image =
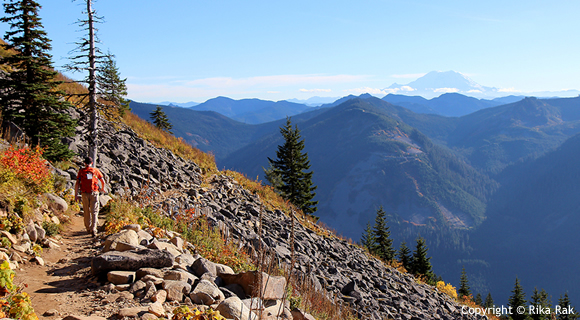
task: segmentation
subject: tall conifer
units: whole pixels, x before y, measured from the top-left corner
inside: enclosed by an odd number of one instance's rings
[[[112,54],[109,52],[104,58],[103,62],[96,75],[98,97],[105,102],[100,108],[106,115],[112,118],[118,118],[123,116],[126,112],[130,110],[129,101],[126,99],[127,93],[126,79],[121,78],[118,68]]]
[[[569,314],[567,313],[561,312],[558,316],[558,320],[574,320],[580,318],[580,316],[576,311],[576,309],[571,306],[571,303],[568,296],[568,293],[566,292],[563,297],[562,294],[559,299],[558,304],[559,305],[561,310],[565,310],[563,309],[569,310],[569,307],[572,307],[573,311],[573,312]]]
[[[406,242],[402,242],[399,249],[398,254],[398,260],[402,265],[405,269],[409,270],[411,261],[411,250],[407,247]]]
[[[38,144],[45,148],[44,156],[50,160],[61,160],[70,158],[74,154],[62,142],[62,138],[74,135],[74,121],[64,111],[71,106],[62,99],[64,93],[56,88],[61,82],[55,80],[57,73],[52,67],[51,56],[48,52],[51,48],[50,40],[43,28],[38,12],[41,7],[35,0],[9,0],[4,3],[5,15],[0,21],[10,23],[10,30],[6,32],[5,38],[8,43],[2,47],[6,50],[14,50],[14,54],[1,59],[1,63],[7,66],[8,74],[0,80],[0,106],[3,118],[13,122],[21,128],[32,140],[32,144]]]
[[[417,241],[416,248],[413,254],[413,257],[410,266],[410,272],[416,275],[421,275],[425,276],[427,280],[431,280],[435,277],[432,271],[432,267],[430,261],[431,257],[427,257],[427,253],[428,249],[425,242],[425,238],[420,237],[415,241]]]
[[[375,252],[380,258],[386,261],[390,261],[394,259],[395,252],[392,245],[393,240],[390,237],[390,233],[386,218],[386,214],[382,206],[376,212],[374,231],[374,237],[376,245]]]
[[[150,113],[151,119],[153,120],[153,124],[158,128],[172,134],[171,130],[173,126],[171,124],[167,116],[160,106],[157,106],[156,110]]]
[[[462,269],[460,280],[460,285],[458,291],[459,298],[468,297],[472,294],[471,293],[467,277],[464,266]]]
[[[516,280],[512,294],[509,298],[508,302],[508,306],[512,307],[513,312],[511,316],[513,320],[523,320],[527,318],[527,311],[525,295],[523,288],[520,284],[517,277]],[[522,313],[517,312],[519,306],[523,308],[524,312]]]
[[[494,302],[490,292],[489,291],[484,302],[484,307],[487,308],[493,308],[494,306]]]
[[[540,292],[535,287],[534,291],[531,297],[530,305],[537,311],[531,314],[531,319],[536,320],[551,320],[551,314],[544,314],[542,311],[552,307],[550,299],[546,291],[543,288]]]
[[[370,252],[374,252],[376,244],[373,232],[370,223],[367,222],[366,228],[363,233],[361,239],[361,245],[365,248]]]
[[[312,201],[315,195],[314,191],[317,187],[313,185],[312,178],[313,172],[309,171],[310,165],[307,153],[303,152],[304,146],[304,142],[301,138],[300,132],[297,126],[292,128],[291,119],[287,118],[286,126],[280,128],[280,131],[285,140],[284,144],[279,146],[276,152],[277,160],[268,159],[277,174],[281,177],[282,183],[280,187],[280,192],[283,197],[299,208],[306,214],[311,214],[315,212],[318,201]]]

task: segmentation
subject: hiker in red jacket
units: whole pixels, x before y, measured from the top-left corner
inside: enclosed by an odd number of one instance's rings
[[[82,200],[84,216],[84,221],[87,232],[94,237],[97,235],[97,230],[99,207],[99,190],[104,192],[105,186],[105,182],[102,173],[97,169],[91,166],[93,162],[92,157],[86,157],[84,162],[85,167],[79,170],[75,187],[75,196],[78,201],[80,197],[79,193],[82,193]],[[99,180],[101,184],[99,187]]]

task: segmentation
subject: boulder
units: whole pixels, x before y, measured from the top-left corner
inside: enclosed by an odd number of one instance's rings
[[[226,285],[233,284],[238,284],[243,288],[246,295],[254,296],[258,296],[260,291],[259,286],[260,280],[262,285],[262,298],[266,300],[270,300],[283,299],[286,285],[286,278],[279,276],[271,276],[263,272],[253,271],[249,271],[247,272],[232,275],[228,274],[222,274],[221,277]]]
[[[180,237],[174,237],[169,241],[176,247],[180,250],[183,249],[184,245],[184,240]]]
[[[259,318],[245,306],[241,299],[235,296],[223,300],[218,306],[216,310],[219,311],[222,316],[228,319],[241,320],[256,320]]]
[[[176,257],[182,254],[182,250],[178,249],[176,246],[171,243],[161,242],[162,241],[157,241],[148,245],[147,247],[151,249],[164,250],[170,253],[175,257]]]
[[[121,251],[119,252],[128,251],[137,251],[147,249],[147,248],[141,245],[134,245],[123,242],[117,242],[115,247],[115,251]]]
[[[100,208],[102,208],[107,205],[107,204],[112,198],[108,195],[101,194],[99,197]]]
[[[163,279],[168,280],[183,281],[188,283],[192,286],[198,278],[194,276],[194,275],[182,270],[169,270],[165,272]]]
[[[221,276],[223,274],[227,274],[231,275],[235,274],[235,273],[232,268],[226,265],[220,264],[216,264],[215,263],[217,276]]]
[[[175,301],[182,302],[184,295],[189,295],[191,289],[191,285],[186,282],[182,281],[164,280],[162,286],[165,291],[167,291],[167,301]]]
[[[0,237],[5,237],[10,241],[12,245],[16,244],[18,241],[15,235],[12,234],[7,231],[3,230],[1,231],[0,232]]]
[[[192,266],[191,266],[193,270],[195,275],[199,277],[206,273],[209,273],[214,276],[217,276],[217,273],[216,264],[202,257],[201,257],[194,262]]]
[[[36,241],[39,242],[45,239],[46,233],[46,231],[42,227],[37,224],[35,224],[36,234],[37,232],[37,237]]]
[[[32,243],[36,242],[38,234],[35,226],[33,222],[32,221],[25,227],[25,231],[29,238]]]
[[[167,295],[167,291],[162,289],[162,290],[155,291],[157,292],[150,298],[152,300],[150,301],[163,303],[166,301]]]
[[[284,306],[282,301],[280,300],[275,300],[270,303],[271,304],[266,304],[266,308],[264,309],[263,314],[267,317],[275,319],[293,319],[293,316],[291,312],[288,308],[289,307]]]
[[[121,309],[117,312],[117,316],[120,318],[127,317],[131,317],[133,318],[138,317],[148,312],[148,307],[132,307],[128,308],[125,308]]]
[[[126,229],[114,234],[108,236],[104,243],[103,252],[108,252],[116,249],[117,243],[122,242],[128,245],[133,246],[139,246],[139,239],[137,234],[134,230]]]
[[[157,268],[170,267],[173,263],[173,256],[167,251],[154,250],[146,249],[147,250],[119,252],[113,251],[107,252],[99,256],[93,258],[91,262],[92,274],[95,275],[101,272],[113,270],[130,271],[135,271],[145,267]]]
[[[132,283],[135,281],[136,277],[136,272],[132,271],[110,271],[107,275],[107,280],[112,283],[116,285]]]
[[[154,276],[154,277],[158,278],[163,279],[164,275],[164,271],[159,269],[153,268],[146,267],[138,269],[136,275],[137,275],[137,279],[140,279],[148,275]]]
[[[156,302],[152,304],[151,304],[148,309],[149,313],[151,313],[161,318],[166,316],[166,312],[161,302]]]
[[[181,265],[188,267],[192,265],[195,261],[195,259],[192,255],[188,253],[185,253],[180,255],[175,258],[175,262]]]
[[[225,296],[220,290],[214,283],[207,280],[201,280],[192,292],[190,293],[190,297],[193,302],[197,304],[209,305],[213,305],[219,301],[225,300]]]
[[[52,211],[61,212],[66,212],[68,209],[68,204],[65,200],[58,196],[50,193],[45,193],[44,196],[46,199],[49,207]]]

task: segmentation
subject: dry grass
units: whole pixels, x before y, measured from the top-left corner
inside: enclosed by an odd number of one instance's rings
[[[123,117],[123,122],[133,129],[140,137],[147,140],[157,147],[164,148],[185,159],[195,162],[202,170],[205,176],[218,173],[217,167],[215,163],[215,157],[209,153],[205,153],[185,142],[182,138],[178,138],[164,131],[159,129],[150,123],[129,112]]]

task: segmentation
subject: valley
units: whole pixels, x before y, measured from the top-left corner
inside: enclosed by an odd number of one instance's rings
[[[548,155],[580,131],[580,98],[541,99],[508,97],[492,103],[455,94],[459,101],[480,101],[480,110],[457,117],[415,112],[403,107],[369,95],[353,96],[292,116],[292,120],[300,129],[312,166],[319,204],[316,214],[326,224],[344,236],[358,241],[366,223],[372,220],[378,207],[382,205],[386,211],[396,247],[402,240],[411,243],[419,233],[428,240],[436,273],[451,281],[458,279],[461,268],[465,266],[473,280],[473,290],[484,295],[490,292],[500,301],[506,301],[516,276],[520,277],[529,293],[537,285],[556,296],[567,290],[573,301],[580,293],[555,279],[538,282],[538,269],[526,266],[535,265],[546,267],[551,263],[570,268],[575,264],[567,256],[552,252],[549,264],[542,258],[569,233],[545,234],[557,240],[533,242],[534,235],[546,226],[554,230],[557,223],[569,226],[577,222],[578,206],[570,203],[572,195],[542,192],[533,198],[545,203],[543,207],[530,205],[529,187],[545,185],[529,179],[538,173],[530,165]],[[264,181],[263,169],[268,167],[267,157],[274,157],[276,148],[282,141],[279,130],[285,119],[257,124],[246,124],[231,120],[215,112],[166,107],[164,111],[175,126],[175,134],[204,150],[214,153],[219,167],[236,170]],[[515,217],[529,211],[526,206],[537,209],[551,207],[550,203],[563,203],[561,215],[550,214],[544,209],[537,211],[537,217],[526,219],[525,230],[514,229],[520,219]],[[133,112],[146,119],[155,106],[132,102]],[[558,184],[558,178],[554,176],[549,185]],[[528,179],[515,178],[516,172]],[[523,263],[513,263],[513,258]]]

